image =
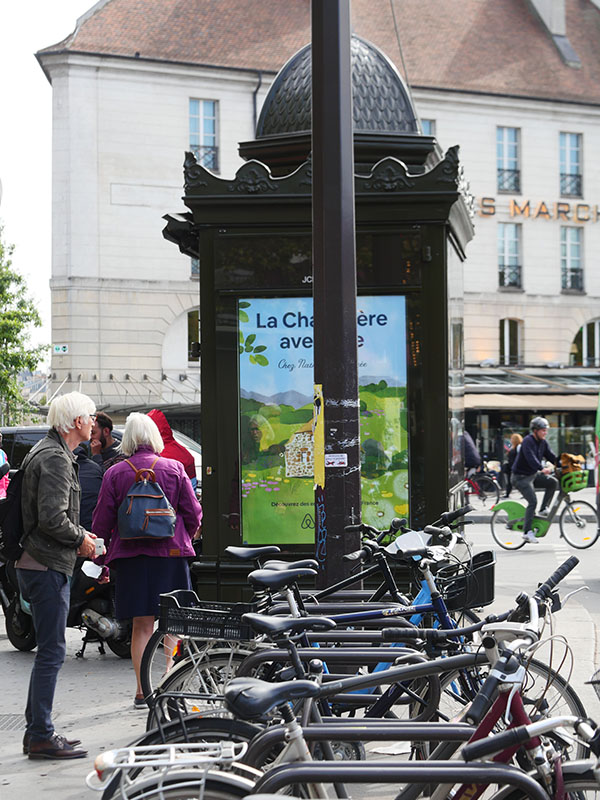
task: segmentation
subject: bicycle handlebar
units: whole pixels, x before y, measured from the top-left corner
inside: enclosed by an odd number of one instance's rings
[[[386,535],[397,533],[400,529],[406,529],[407,523],[407,519],[392,518],[389,529],[385,530],[379,530],[372,526],[365,523],[357,523],[344,526],[344,531],[348,533],[360,533],[369,537],[380,543]],[[426,527],[436,528],[448,526],[474,509],[469,504],[459,509],[442,513],[439,519],[431,526]]]
[[[440,518],[437,522],[444,526],[449,525],[456,520],[470,512],[473,511],[473,507],[467,504],[467,505],[461,508],[451,511],[444,512],[440,517]]]
[[[470,761],[479,759],[489,755],[503,751],[511,747],[523,744],[532,737],[526,725],[522,725],[480,740],[467,744],[462,748],[461,755],[465,761]]]
[[[544,600],[550,597],[552,591],[558,584],[562,580],[579,564],[579,560],[576,556],[571,556],[561,565],[554,572],[545,582],[540,585],[534,593],[534,597],[539,600]]]
[[[382,641],[413,641],[421,638],[431,644],[437,644],[455,638],[477,632],[485,625],[489,625],[497,622],[501,622],[507,619],[511,612],[505,612],[500,615],[490,615],[484,619],[469,626],[448,629],[432,628],[386,628],[382,630]]]
[[[576,557],[572,556],[565,561],[545,582],[541,584],[531,597],[524,595],[519,602],[519,607],[524,608],[525,604],[529,604],[529,622],[524,624],[523,628],[525,635],[537,627],[539,619],[538,614],[538,602],[545,600],[550,597],[553,589],[578,565],[579,561]],[[500,681],[493,670],[474,699],[465,717],[468,722],[475,725],[479,724],[489,709]],[[511,618],[515,619],[515,613],[511,612]]]
[[[500,682],[498,678],[490,674],[483,683],[466,714],[465,719],[471,724],[477,726],[481,721],[491,706]]]

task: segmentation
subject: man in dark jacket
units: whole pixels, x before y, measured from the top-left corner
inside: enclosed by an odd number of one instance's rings
[[[37,651],[31,674],[25,715],[27,725],[22,747],[31,759],[66,759],[84,757],[88,753],[77,746],[80,740],[68,740],[55,733],[51,717],[57,678],[66,654],[65,632],[69,605],[69,578],[73,573],[77,555],[92,557],[95,553],[94,535],[87,532],[79,523],[80,493],[76,461],[73,452],[78,445],[90,438],[96,407],[90,398],[76,391],[52,400],[48,413],[49,433],[28,454],[21,465],[24,470],[21,502],[24,533],[22,557],[15,563],[21,594],[30,603],[37,642]]]
[[[80,523],[87,530],[91,530],[93,512],[96,506],[98,495],[101,487],[103,474],[102,468],[89,457],[86,447],[80,444],[73,452],[77,460],[78,476],[81,489],[80,510]]]
[[[557,479],[548,473],[552,471],[550,467],[544,467],[542,461],[546,460],[556,464],[558,460],[557,456],[551,449],[546,441],[549,425],[548,420],[542,417],[536,417],[530,422],[531,432],[524,438],[517,452],[512,469],[512,483],[522,494],[528,504],[525,514],[524,527],[524,539],[528,542],[537,543],[537,539],[533,530],[531,529],[536,506],[536,497],[534,487],[534,481],[545,490],[541,506],[538,515],[545,515],[558,485]]]
[[[478,469],[482,462],[481,456],[473,439],[467,430],[465,430],[463,435],[464,451],[464,465],[467,471],[469,477]]]

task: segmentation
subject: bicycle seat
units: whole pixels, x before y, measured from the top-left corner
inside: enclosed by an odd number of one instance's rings
[[[281,634],[285,632],[298,633],[308,630],[328,630],[336,627],[336,622],[327,617],[321,616],[312,616],[297,618],[292,618],[272,617],[254,613],[247,613],[242,616],[242,621],[248,623],[256,632],[271,635]]]
[[[231,546],[226,547],[224,552],[239,560],[248,561],[261,557],[279,554],[281,551],[278,546],[270,545],[272,546],[245,547]]]
[[[227,709],[237,717],[244,719],[250,719],[258,717],[277,706],[294,699],[314,697],[319,693],[320,688],[316,683],[306,680],[296,680],[273,684],[253,678],[233,678],[227,685],[224,691],[224,699]]]
[[[278,591],[292,585],[302,578],[317,576],[317,571],[310,569],[296,569],[277,571],[262,569],[251,572],[248,576],[248,581],[252,588],[256,590],[266,589],[274,591]]]
[[[318,562],[313,559],[306,559],[293,562],[288,562],[276,560],[268,560],[263,566],[264,569],[268,569],[278,571],[293,569],[299,569],[308,568],[318,570]]]

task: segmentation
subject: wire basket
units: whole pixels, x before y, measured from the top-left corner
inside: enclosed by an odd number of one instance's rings
[[[574,471],[563,473],[561,477],[561,487],[564,493],[570,493],[582,490],[588,486],[588,470],[577,470]]]
[[[259,603],[245,603],[209,602],[200,600],[195,592],[190,590],[177,590],[170,593],[160,595],[160,611],[159,628],[162,632],[189,636],[202,639],[250,640],[256,637],[250,625],[242,621],[242,615],[250,612],[254,613],[260,610]]]
[[[495,571],[495,565],[496,559],[494,551],[489,550],[475,554],[472,559],[461,563],[458,567],[451,565],[440,570],[436,577],[436,583],[448,610],[455,611],[471,608],[477,608],[489,605],[494,601]]]

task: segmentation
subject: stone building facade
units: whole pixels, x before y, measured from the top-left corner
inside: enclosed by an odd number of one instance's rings
[[[222,176],[232,176],[241,164],[237,144],[252,139],[261,104],[278,69],[310,39],[310,0],[185,0],[99,0],[65,40],[36,54],[54,90],[52,315],[53,341],[68,343],[68,351],[52,358],[53,387],[79,385],[111,410],[156,405],[190,408],[199,402],[197,326],[198,286],[192,263],[161,238],[162,214],[181,206],[183,153],[192,148]],[[466,408],[486,451],[500,427],[516,427],[532,412],[589,414],[600,384],[600,277],[595,262],[600,243],[600,176],[595,157],[600,138],[600,10],[598,0],[461,0],[461,15],[455,14],[456,0],[352,0],[353,30],[379,47],[394,62],[411,87],[424,132],[435,134],[443,151],[456,143],[476,202],[476,233],[465,269],[464,356],[467,369]],[[556,426],[590,421],[555,417]]]

